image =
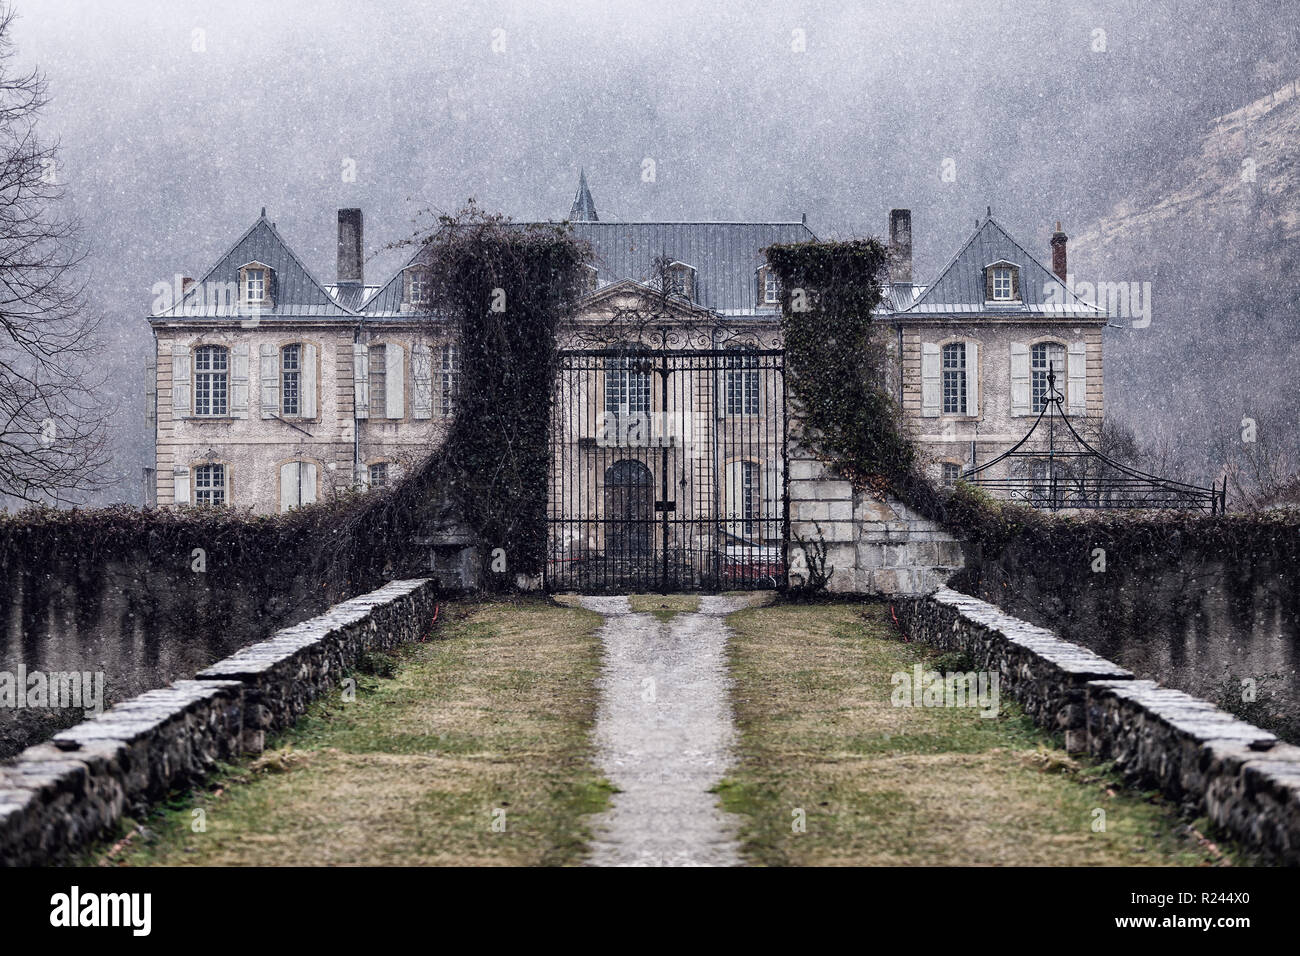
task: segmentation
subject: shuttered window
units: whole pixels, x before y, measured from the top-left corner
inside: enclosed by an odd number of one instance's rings
[[[282,414],[286,416],[296,416],[300,414],[301,406],[301,347],[297,344],[291,344],[283,347],[281,351],[281,380]]]
[[[381,419],[386,417],[387,399],[387,351],[384,347],[373,347],[369,348],[369,379],[370,417]]]
[[[292,461],[282,465],[280,469],[280,509],[282,513],[304,505],[315,503],[317,499],[318,470],[316,463],[305,461]]]
[[[942,398],[944,414],[967,414],[967,385],[966,348],[965,343],[951,343],[943,346],[942,353]]]
[[[1042,412],[1050,398],[1048,378],[1050,371],[1055,373],[1055,388],[1059,393],[1065,386],[1066,356],[1065,347],[1058,343],[1038,343],[1031,347],[1031,381],[1033,409],[1035,413]]]
[[[221,346],[200,346],[194,353],[195,384],[194,399],[194,415],[199,416],[226,416],[229,412],[229,351]]]

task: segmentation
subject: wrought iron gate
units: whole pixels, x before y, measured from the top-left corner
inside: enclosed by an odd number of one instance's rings
[[[782,351],[741,348],[720,350],[575,350],[562,353],[552,418],[547,587],[552,590],[608,591],[776,588],[784,582],[788,519],[785,388]]]

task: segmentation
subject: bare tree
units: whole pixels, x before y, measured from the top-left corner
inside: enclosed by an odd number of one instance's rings
[[[99,347],[97,318],[89,316],[76,270],[82,258],[76,221],[59,217],[53,210],[62,197],[56,146],[42,144],[36,134],[37,119],[48,98],[45,77],[36,70],[16,71],[11,31],[15,13],[6,5],[0,7],[0,495],[31,502],[64,500],[103,485],[102,470],[109,457],[103,402],[95,393],[101,383],[87,376]]]

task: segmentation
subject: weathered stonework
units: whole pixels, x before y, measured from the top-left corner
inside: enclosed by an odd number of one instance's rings
[[[854,489],[849,481],[834,476],[825,464],[792,440],[790,449],[789,480],[791,541],[789,563],[793,585],[804,557],[798,539],[826,545],[826,570],[832,572],[827,586],[830,592],[894,596],[927,594],[944,585],[949,577],[966,564],[960,539],[894,499],[879,499]]]
[[[1099,759],[1113,761],[1132,783],[1159,789],[1195,815],[1204,815],[1245,844],[1289,865],[1300,865],[1300,747],[1279,743],[1272,734],[1232,716],[1206,701],[1141,679],[1089,650],[1056,637],[1051,631],[1013,618],[987,603],[943,587],[929,596],[904,602],[899,619],[908,636],[945,649],[967,651],[978,669],[998,672],[1000,689],[1014,696],[1039,724],[1064,735],[1067,750],[1085,750]]]
[[[994,606],[943,587],[928,598],[910,601],[902,617],[907,635],[946,650],[967,651],[976,669],[998,673],[1000,691],[1011,694],[1039,724],[1063,736],[1068,751],[1086,750],[1086,693],[1089,682],[1099,679],[1131,679],[1133,674],[1091,651],[1056,637],[1052,632],[1006,615]]]
[[[248,647],[202,672],[196,680],[182,680],[123,702],[0,765],[0,865],[31,865],[57,862],[109,830],[126,814],[137,814],[174,789],[198,782],[220,761],[263,749],[266,732],[285,729],[313,699],[337,684],[366,651],[389,648],[422,635],[429,626],[435,591],[429,579],[392,582],[379,590],[342,603],[318,617],[276,633],[271,639]]]

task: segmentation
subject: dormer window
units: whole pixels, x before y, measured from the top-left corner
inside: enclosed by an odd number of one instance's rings
[[[668,296],[684,298],[690,300],[694,300],[694,283],[695,271],[693,267],[681,262],[673,262],[666,269],[664,278],[665,292]]]
[[[410,309],[428,307],[431,297],[431,284],[428,271],[421,267],[413,267],[407,269],[405,273],[405,286],[404,307]]]
[[[1019,268],[1015,264],[1005,261],[1000,261],[986,266],[986,301],[1004,303],[1019,302],[1021,298],[1019,280]]]
[[[427,274],[422,271],[417,270],[411,274],[410,291],[410,299],[412,303],[422,305],[427,304],[429,295]]]
[[[240,268],[241,301],[244,306],[271,307],[271,271],[269,266],[259,262],[251,262]]]
[[[260,269],[253,269],[246,272],[245,283],[245,300],[255,302],[261,302],[265,297],[265,271]]]
[[[993,285],[993,299],[997,301],[1010,301],[1012,297],[1012,270],[1008,268],[998,268],[994,270]]]
[[[763,306],[777,306],[780,302],[780,287],[776,274],[767,266],[762,266],[757,271],[757,291],[759,304]]]

